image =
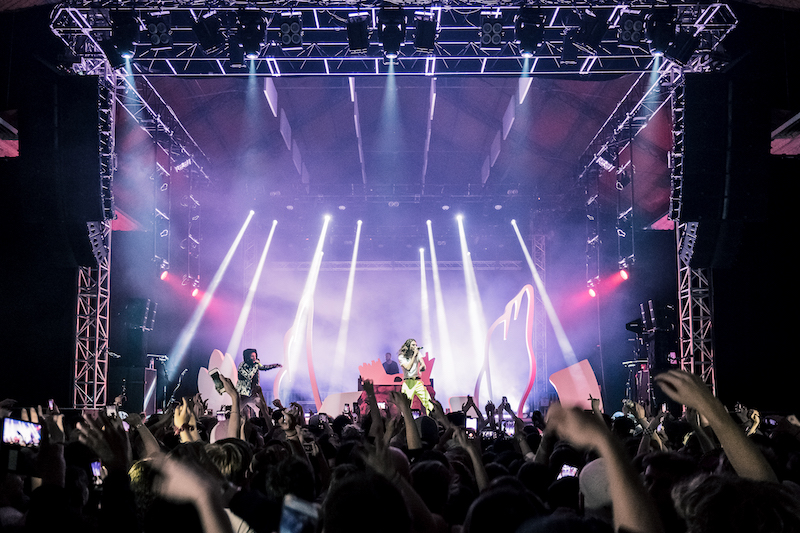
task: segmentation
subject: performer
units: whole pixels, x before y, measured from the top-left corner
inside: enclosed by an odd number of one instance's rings
[[[243,360],[237,368],[238,374],[237,390],[241,397],[251,397],[254,385],[258,383],[259,370],[269,370],[283,366],[280,364],[262,365],[258,359],[258,355],[256,349],[245,349],[243,352]]]
[[[392,355],[388,351],[385,355],[385,361],[383,364],[384,369],[387,375],[399,374],[400,372],[399,368],[396,362],[392,361]]]
[[[428,415],[433,411],[433,404],[422,380],[421,373],[426,367],[419,348],[415,339],[408,339],[403,345],[398,353],[398,360],[403,370],[403,375],[404,379],[401,391],[412,402],[415,395],[419,398]]]

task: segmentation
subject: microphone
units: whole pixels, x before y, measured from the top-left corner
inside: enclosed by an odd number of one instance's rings
[[[418,349],[421,350],[425,347],[422,346],[418,346]]]
[[[120,355],[109,350],[108,353],[108,354],[111,358],[115,358],[118,359],[122,357]]]

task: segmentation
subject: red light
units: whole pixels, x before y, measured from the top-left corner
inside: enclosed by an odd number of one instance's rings
[[[199,295],[199,290],[198,288],[194,288],[191,294],[192,294],[192,297],[197,297],[198,293]]]
[[[627,270],[622,269],[624,270],[620,270],[620,276],[622,279],[623,280],[627,280],[629,277]]]
[[[168,271],[167,270],[163,270],[160,275],[160,278],[162,281],[167,279],[168,275]]]
[[[591,298],[592,296],[592,298],[596,297],[597,294],[594,288],[589,288],[588,292]]]

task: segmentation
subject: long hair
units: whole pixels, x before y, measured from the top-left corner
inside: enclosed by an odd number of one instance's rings
[[[414,338],[409,338],[403,344],[398,352],[398,356],[405,356],[409,351],[411,342],[416,342]]]

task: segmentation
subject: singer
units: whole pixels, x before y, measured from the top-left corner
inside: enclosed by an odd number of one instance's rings
[[[238,392],[243,398],[243,400],[252,395],[253,388],[254,384],[258,384],[258,372],[261,370],[269,370],[283,366],[280,364],[262,365],[258,359],[257,351],[254,349],[245,349],[243,352],[243,361],[239,365],[237,369],[238,375],[238,381],[236,387]]]
[[[398,352],[398,360],[403,370],[403,381],[401,392],[412,402],[415,395],[419,398],[427,414],[431,413],[433,409],[433,405],[422,380],[421,374],[426,368],[422,355],[415,339],[407,339]]]

